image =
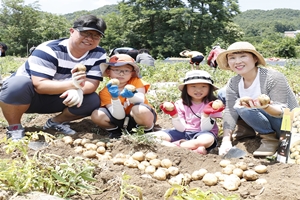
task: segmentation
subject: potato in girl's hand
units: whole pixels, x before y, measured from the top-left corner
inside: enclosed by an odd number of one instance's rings
[[[174,109],[174,105],[170,102],[165,102],[164,101],[163,106],[167,111],[173,111]]]
[[[212,108],[215,110],[219,109],[224,106],[222,101],[218,99],[216,100],[212,103]]]
[[[109,81],[112,85],[119,85],[120,83],[120,81],[118,79],[114,78]]]

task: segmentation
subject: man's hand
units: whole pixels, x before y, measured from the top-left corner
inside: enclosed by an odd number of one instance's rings
[[[222,141],[221,146],[219,148],[219,155],[224,155],[232,148],[232,144],[231,141]]]
[[[175,106],[174,107],[172,111],[167,110],[164,106],[164,104],[162,104],[160,105],[160,109],[166,114],[170,115],[171,117],[177,114],[178,114],[176,107],[173,102],[171,103]]]
[[[112,85],[112,83],[110,82],[105,86],[107,87],[109,92],[113,98],[118,98],[119,94],[119,90],[118,85]]]
[[[72,89],[65,91],[61,96],[60,94],[60,98],[66,98],[63,102],[66,106],[71,107],[75,106],[76,104],[78,108],[79,107],[80,107],[83,101],[83,91],[80,89]]]
[[[72,76],[72,81],[73,85],[77,88],[83,88],[85,84],[86,76],[86,72],[84,71],[78,71],[77,67],[75,67],[71,70]]]
[[[217,108],[213,108],[213,105],[214,101],[212,101],[208,103],[204,108],[203,112],[208,115],[220,112],[222,112],[225,108],[224,104],[222,102],[222,106],[220,106]]]

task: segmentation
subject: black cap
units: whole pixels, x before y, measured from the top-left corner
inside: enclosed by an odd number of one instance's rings
[[[106,36],[104,34],[105,29],[106,31],[106,26],[105,22],[101,19],[96,17],[97,16],[91,15],[86,15],[79,18],[74,22],[73,27],[74,28],[79,29],[77,30],[82,31],[93,30],[99,32],[102,36],[102,37]]]

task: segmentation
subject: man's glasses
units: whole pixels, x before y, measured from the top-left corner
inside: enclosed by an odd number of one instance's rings
[[[77,29],[76,29],[82,37],[86,38],[89,37],[93,39],[94,40],[100,40],[103,36],[100,34],[93,34],[89,32],[85,31],[80,31]]]
[[[109,69],[112,71],[116,74],[119,74],[124,73],[122,74],[127,75],[131,73],[132,72],[134,71],[130,70],[127,70],[113,69]]]

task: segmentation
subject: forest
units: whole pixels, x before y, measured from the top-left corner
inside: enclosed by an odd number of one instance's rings
[[[181,50],[188,49],[197,50],[207,55],[212,47],[218,42],[224,49],[233,42],[242,40],[252,42],[265,57],[296,58],[300,57],[300,34],[294,38],[284,37],[284,31],[291,31],[300,30],[300,10],[287,9],[263,10],[249,10],[242,13],[239,9],[238,0],[216,0],[208,1],[192,0],[187,2],[182,0],[168,1],[161,1],[161,3],[150,3],[146,0],[123,0],[119,4],[105,6],[89,11],[84,10],[62,15],[58,15],[41,11],[37,1],[32,4],[26,5],[23,0],[1,0],[0,17],[0,25],[2,29],[0,33],[0,41],[9,45],[7,55],[24,57],[28,55],[28,49],[45,41],[69,36],[69,28],[72,27],[72,22],[79,16],[86,14],[93,14],[104,19],[107,24],[106,37],[101,41],[100,45],[105,48],[108,53],[111,48],[127,46],[138,49],[147,48],[156,59],[164,59],[168,57],[178,57]]]

